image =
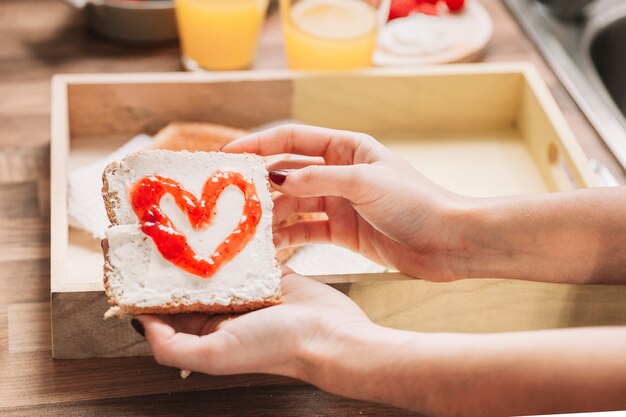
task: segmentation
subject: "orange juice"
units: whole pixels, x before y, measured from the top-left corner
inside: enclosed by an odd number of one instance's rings
[[[281,0],[281,9],[288,64],[291,69],[328,70],[336,70],[369,67],[377,38],[377,10],[366,1],[358,0]]]
[[[254,56],[258,35],[268,4],[268,0],[175,0],[175,6],[184,63],[188,68],[198,66],[206,69],[217,70],[244,69],[251,66]]]

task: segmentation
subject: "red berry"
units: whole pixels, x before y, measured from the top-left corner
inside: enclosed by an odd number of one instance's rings
[[[445,2],[449,10],[454,13],[459,12],[463,10],[465,4],[465,0],[445,0]]]
[[[422,3],[418,5],[412,10],[411,14],[417,13],[421,13],[427,15],[434,16],[438,16],[439,12],[438,13],[438,8],[436,4],[426,3]]]
[[[427,3],[431,4],[436,5],[439,0],[417,0],[417,4]]]
[[[408,16],[411,11],[416,5],[416,0],[392,0],[390,8],[388,20],[392,20],[397,18],[404,17]]]

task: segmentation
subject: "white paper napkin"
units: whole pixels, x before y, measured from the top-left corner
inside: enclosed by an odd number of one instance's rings
[[[312,244],[301,247],[285,264],[298,273],[305,275],[324,275],[345,274],[368,273],[377,273],[386,271],[385,267],[373,262],[361,255],[339,246],[328,244]]]
[[[114,152],[104,158],[84,167],[74,170],[69,174],[68,183],[68,217],[69,225],[83,230],[91,234],[94,238],[101,239],[105,237],[105,231],[108,227],[109,223],[101,193],[102,183],[102,173],[108,163],[118,160],[131,153],[147,148],[153,139],[149,136],[142,134],[135,137]]]

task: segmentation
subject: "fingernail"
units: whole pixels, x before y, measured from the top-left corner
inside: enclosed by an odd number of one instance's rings
[[[269,172],[269,178],[271,181],[277,185],[281,185],[285,182],[288,172],[289,171],[283,170],[273,170]]]
[[[131,321],[131,325],[137,333],[138,333],[143,337],[145,337],[145,331],[143,325],[136,319],[132,319]]]

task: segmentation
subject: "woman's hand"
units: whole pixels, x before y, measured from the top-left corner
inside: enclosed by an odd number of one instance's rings
[[[408,164],[370,136],[358,133],[297,125],[284,125],[244,137],[223,147],[224,152],[247,152],[266,156],[284,154],[295,154],[310,157],[306,159],[285,159],[270,166],[270,177],[276,190],[282,193],[275,201],[274,217],[276,225],[296,213],[325,213],[328,220],[299,222],[276,230],[274,236],[277,247],[306,244],[312,242],[337,244],[361,253],[374,261],[417,277],[436,280],[455,279],[455,269],[446,253],[453,245],[459,245],[452,223],[456,210],[463,202],[462,198],[443,189],[420,174]]]
[[[295,274],[291,273],[282,278],[283,303],[239,316],[211,316],[203,314],[186,314],[136,317],[144,326],[145,336],[150,344],[156,361],[165,365],[216,375],[224,375],[250,373],[268,373],[306,379],[301,365],[307,362],[308,352],[331,351],[342,344],[340,334],[359,333],[359,329],[374,326],[361,310],[345,295],[329,286]]]
[[[330,287],[295,274],[283,277],[283,304],[234,317],[182,314],[167,316],[138,316],[156,360],[162,364],[215,375],[266,373],[298,378],[332,393],[358,399],[381,402],[415,410],[427,415],[452,415],[485,416],[547,414],[581,411],[623,409],[626,405],[626,361],[623,354],[626,332],[624,326],[552,330],[531,332],[484,334],[417,333],[385,328],[372,323],[348,297]]]
[[[248,152],[266,156],[284,154],[304,155],[305,159],[280,161],[271,166],[270,178],[281,195],[275,199],[275,217],[277,224],[294,213],[325,213],[328,220],[299,222],[276,230],[275,239],[276,246],[299,245],[314,242],[335,243],[360,253],[374,261],[419,278],[444,281],[462,278],[495,277],[555,282],[588,283],[623,283],[626,279],[623,272],[626,261],[626,188],[586,189],[569,192],[487,198],[462,197],[445,190],[418,173],[408,164],[370,136],[358,133],[298,125],[285,125],[241,138],[223,147],[225,152]]]

